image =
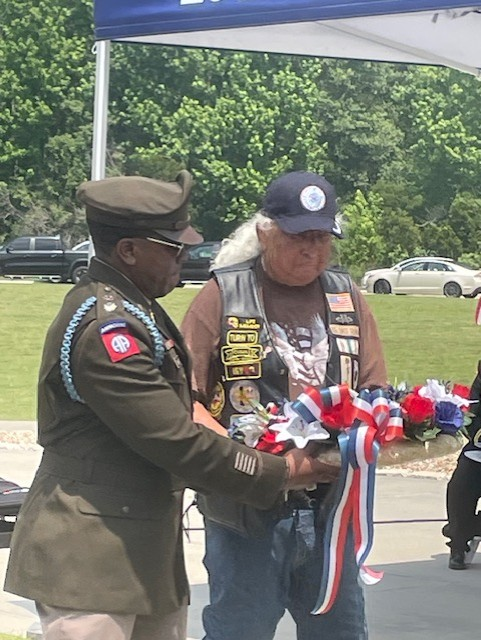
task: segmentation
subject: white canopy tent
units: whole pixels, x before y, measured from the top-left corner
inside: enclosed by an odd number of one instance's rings
[[[297,54],[315,56],[438,65],[455,68],[481,78],[481,6],[467,5],[463,2],[423,0],[120,0],[94,0],[97,53],[92,174],[92,179],[102,179],[105,174],[107,127],[110,41],[131,42]]]

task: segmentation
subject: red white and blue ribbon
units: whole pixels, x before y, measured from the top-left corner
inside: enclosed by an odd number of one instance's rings
[[[299,395],[297,399],[292,402],[292,408],[307,422],[321,421],[321,417],[325,410],[336,405],[340,404],[345,394],[351,394],[347,385],[337,385],[319,390],[311,386],[306,388],[304,392]]]
[[[363,390],[353,399],[354,417],[353,424],[338,436],[341,458],[341,469],[333,506],[328,516],[324,538],[324,562],[319,595],[312,614],[326,614],[332,607],[336,599],[342,574],[346,538],[349,528],[353,529],[355,554],[361,577],[365,583],[373,584],[381,579],[382,574],[377,574],[363,565],[373,545],[373,512],[376,462],[381,442],[390,440],[402,434],[402,415],[398,404],[391,401],[382,389],[371,392]]]

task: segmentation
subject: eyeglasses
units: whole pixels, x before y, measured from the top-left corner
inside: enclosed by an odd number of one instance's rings
[[[177,243],[171,242],[164,240],[159,239],[150,237],[146,237],[145,239],[152,242],[170,247],[176,249],[176,258],[179,258],[183,251],[184,251],[185,245],[182,243]]]
[[[322,246],[328,242],[332,239],[332,235],[328,232],[320,231],[310,231],[304,232],[297,234],[292,234],[285,232],[281,230],[282,235],[292,244],[299,245],[312,244],[310,245]]]

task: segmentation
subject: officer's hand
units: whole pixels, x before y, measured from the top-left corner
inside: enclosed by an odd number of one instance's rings
[[[309,488],[318,483],[329,483],[335,480],[339,473],[339,465],[324,462],[320,459],[311,457],[305,450],[295,448],[289,451],[284,456],[287,462],[289,470],[289,477],[287,482],[286,489],[300,489]]]

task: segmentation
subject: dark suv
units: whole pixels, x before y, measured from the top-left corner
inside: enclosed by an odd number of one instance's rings
[[[88,251],[75,251],[67,249],[59,237],[44,236],[40,237],[24,236],[15,239],[5,244],[0,250],[0,275],[9,276],[33,276],[48,280],[65,282],[70,281],[76,283],[87,270],[88,262]]]
[[[210,267],[213,260],[217,254],[221,245],[221,241],[209,241],[200,244],[188,249],[186,258],[181,267],[180,282],[182,285],[186,282],[206,282],[210,277]]]

